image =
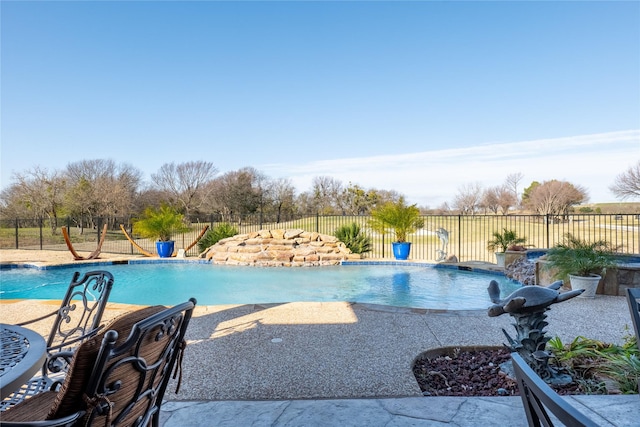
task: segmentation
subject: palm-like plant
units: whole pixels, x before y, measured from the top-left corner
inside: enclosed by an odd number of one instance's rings
[[[487,245],[488,250],[493,251],[499,248],[499,252],[505,252],[510,246],[515,245],[521,244],[526,242],[526,237],[519,237],[514,230],[508,230],[507,228],[503,228],[502,232],[498,231],[494,231],[492,235],[493,239],[488,242]]]
[[[198,243],[198,247],[201,252],[205,250],[215,244],[222,239],[234,236],[238,234],[238,230],[233,226],[229,223],[224,222],[219,224],[211,230],[209,230],[206,234]]]
[[[371,214],[372,218],[369,222],[369,226],[375,231],[384,235],[391,230],[395,236],[395,242],[406,242],[408,234],[413,233],[424,226],[424,219],[420,216],[420,212],[416,205],[407,205],[402,197],[396,202],[388,202],[379,207],[372,210]]]
[[[184,223],[184,216],[168,205],[162,205],[158,210],[150,207],[145,210],[142,218],[134,222],[133,227],[133,232],[145,238],[148,238],[163,242],[170,241],[174,233],[188,232],[189,228]]]
[[[351,253],[360,254],[372,251],[372,245],[370,237],[363,233],[360,227],[356,222],[349,225],[344,225],[340,227],[335,231],[334,236],[344,243],[347,248],[351,250]]]
[[[572,235],[571,233],[567,233],[564,237],[564,242],[552,248],[547,252],[546,259],[546,267],[556,269],[556,278],[566,278],[569,274],[579,276],[588,276],[591,274],[605,274],[607,268],[611,268],[615,266],[615,256],[614,251],[610,244],[604,240],[600,240],[592,242],[588,242]]]

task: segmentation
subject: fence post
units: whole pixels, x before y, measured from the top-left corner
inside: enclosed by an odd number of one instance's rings
[[[133,228],[132,221],[127,221],[130,222],[126,225],[128,225],[128,232],[133,239]],[[134,248],[133,244],[130,243],[129,245],[131,254],[134,254]]]
[[[19,249],[19,235],[18,230],[19,232],[19,226],[18,219],[15,219],[15,249]]]
[[[462,216],[458,214],[458,261],[462,263],[462,256],[461,239],[462,235],[461,220]]]
[[[316,213],[316,232],[319,233],[319,213]]]
[[[550,248],[550,214],[546,214],[545,216],[546,228],[546,247],[549,248]]]
[[[39,217],[39,234],[40,246],[40,250],[44,249],[43,248],[43,229],[42,231],[43,222],[42,217]]]

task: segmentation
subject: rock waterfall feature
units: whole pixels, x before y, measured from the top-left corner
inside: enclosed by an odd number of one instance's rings
[[[211,260],[214,264],[237,265],[243,266],[294,267],[336,265],[345,260],[357,260],[361,259],[360,255],[354,254],[341,242],[334,236],[305,231],[301,229],[273,229],[241,234],[221,240],[201,253],[201,257]]]

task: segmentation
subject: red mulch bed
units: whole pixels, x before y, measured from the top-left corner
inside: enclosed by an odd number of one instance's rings
[[[496,349],[463,350],[448,352],[452,355],[433,355],[433,352],[427,352],[416,359],[413,369],[416,378],[422,391],[425,396],[508,396],[519,395],[516,382],[500,369],[500,364],[510,360],[510,353],[506,348]],[[575,394],[582,394],[575,382],[566,386],[560,387],[552,387],[561,395]]]

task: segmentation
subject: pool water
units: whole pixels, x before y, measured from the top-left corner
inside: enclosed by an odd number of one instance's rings
[[[241,304],[261,303],[345,301],[419,308],[452,310],[483,309],[491,305],[487,291],[490,280],[498,280],[503,298],[521,286],[503,276],[427,266],[360,265],[308,268],[270,268],[223,266],[190,263],[141,264],[59,268],[42,270],[25,268],[0,270],[0,299],[61,299],[75,270],[83,272],[99,269],[110,271],[115,279],[109,302],[151,305],[155,304],[172,305],[194,296],[200,305]]]

